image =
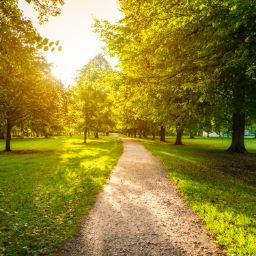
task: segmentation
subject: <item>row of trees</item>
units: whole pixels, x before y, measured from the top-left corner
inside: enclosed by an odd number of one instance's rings
[[[31,21],[25,18],[19,8],[17,0],[7,0],[0,3],[0,111],[0,137],[7,139],[5,151],[11,151],[11,137],[12,133],[17,135],[17,131],[27,135],[43,135],[47,137],[52,134],[63,134],[84,133],[84,143],[89,133],[94,133],[97,138],[100,131],[109,132],[114,126],[113,99],[114,95],[109,87],[107,80],[111,78],[113,72],[109,64],[102,55],[98,55],[82,68],[76,81],[76,85],[68,88],[64,88],[63,84],[51,74],[51,66],[47,63],[42,54],[42,50],[46,51],[51,50],[60,49],[59,41],[51,42],[46,38],[43,39],[40,35],[33,27]],[[38,12],[38,18],[41,23],[46,22],[49,15],[57,15],[61,12],[59,7],[63,4],[63,0],[25,0],[29,3],[33,3],[35,8]]]
[[[202,131],[221,131],[232,130],[232,143],[229,150],[233,152],[245,152],[244,141],[245,125],[255,120],[256,97],[255,82],[255,50],[253,46],[256,38],[254,27],[256,7],[251,0],[215,0],[209,1],[197,0],[191,1],[159,0],[139,1],[135,0],[119,1],[121,10],[125,17],[115,24],[96,20],[95,29],[107,45],[108,54],[119,57],[120,65],[119,71],[114,71],[102,55],[98,55],[81,69],[76,81],[76,85],[65,90],[62,84],[51,75],[49,66],[38,50],[59,48],[59,42],[51,42],[47,39],[43,39],[34,29],[30,21],[25,19],[17,6],[17,1],[10,0],[0,3],[1,18],[0,53],[0,125],[6,132],[6,151],[10,150],[10,141],[11,131],[14,126],[28,128],[35,133],[47,135],[50,131],[69,132],[83,132],[85,144],[88,132],[94,132],[96,138],[100,130],[106,132],[114,129],[121,130],[132,136],[147,136],[147,133],[152,133],[154,139],[158,132],[161,140],[165,141],[165,130],[176,132],[176,144],[181,144],[184,131],[189,132],[191,137]],[[58,5],[63,4],[62,0],[47,0],[39,2],[34,0],[41,22],[45,21],[48,14],[57,15],[59,11]]]
[[[22,12],[18,9],[18,4],[16,0],[0,1],[0,104],[0,127],[1,135],[5,130],[6,138],[6,151],[10,151],[11,130],[15,126],[25,129],[28,127],[37,134],[42,133],[46,136],[50,129],[59,130],[61,125],[60,119],[65,109],[64,94],[63,84],[51,75],[51,68],[38,49],[42,49],[46,50],[58,47],[59,42],[51,42],[47,39],[43,39],[37,31],[33,27],[31,21],[23,17]],[[48,14],[53,15],[58,14],[58,4],[60,1],[51,0],[53,1],[32,1],[39,12],[41,21],[45,20]]]
[[[42,51],[53,50],[60,47],[59,42],[50,42],[47,38],[43,39],[40,35],[33,27],[31,21],[25,18],[19,8],[16,0],[9,0],[0,2],[0,43],[0,137],[5,137],[6,141],[5,151],[11,151],[11,137],[12,133],[17,134],[17,130],[24,134],[37,135],[35,136],[43,135],[47,137],[52,134],[71,134],[75,132],[85,132],[84,141],[86,144],[86,136],[89,132],[95,132],[95,137],[98,137],[99,131],[103,131],[108,132],[113,125],[112,105],[109,90],[104,84],[103,73],[106,75],[111,72],[111,68],[109,64],[102,55],[97,56],[81,69],[76,85],[66,89],[61,82],[51,75],[51,66],[47,63],[42,54]],[[42,23],[46,20],[48,15],[57,15],[59,12],[58,4],[63,3],[60,0],[44,1],[39,2],[35,0],[33,2],[39,13],[39,18]]]
[[[123,117],[122,127],[135,132],[139,130],[149,130],[154,134],[156,129],[161,128],[162,140],[164,140],[164,130],[171,127],[175,127],[177,135],[176,144],[181,144],[182,135],[185,129],[191,132],[191,136],[199,130],[210,130],[213,126],[214,131],[232,130],[232,143],[228,151],[237,152],[245,152],[244,141],[244,132],[246,122],[254,121],[256,110],[255,91],[255,61],[256,53],[254,45],[256,39],[255,24],[256,6],[252,0],[214,0],[210,1],[200,0],[189,1],[163,0],[128,0],[119,2],[120,8],[125,17],[115,24],[111,24],[106,21],[96,21],[95,28],[107,46],[108,53],[119,58],[121,71],[117,85],[120,112]]]

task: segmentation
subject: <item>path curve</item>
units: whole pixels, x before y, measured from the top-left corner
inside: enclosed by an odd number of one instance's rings
[[[175,188],[168,179],[167,173],[160,161],[146,150],[143,145],[136,142],[124,139],[124,151],[117,165],[108,181],[81,227],[75,239],[71,241],[61,250],[60,255],[91,256],[120,255],[153,255],[159,256],[162,255],[174,256],[179,255],[183,256],[190,255],[202,256],[209,255],[225,255],[218,247],[211,236],[205,229],[200,220],[184,202]]]

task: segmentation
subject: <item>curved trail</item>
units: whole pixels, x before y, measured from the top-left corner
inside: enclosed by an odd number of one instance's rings
[[[211,236],[204,228],[199,218],[186,205],[175,188],[170,182],[163,166],[159,160],[151,155],[142,145],[136,142],[124,139],[124,152],[110,178],[80,229],[75,239],[66,244],[59,255],[96,255],[129,255],[133,256],[138,255],[173,255],[197,255],[226,255],[218,247]]]

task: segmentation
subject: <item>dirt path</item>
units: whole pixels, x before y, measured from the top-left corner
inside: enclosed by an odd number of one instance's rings
[[[158,256],[163,255],[173,256],[178,255],[226,255],[219,250],[211,236],[204,228],[199,219],[185,204],[172,184],[170,183],[163,166],[158,159],[152,156],[143,146],[136,142],[124,140],[124,152],[108,183],[105,185],[104,190],[99,196],[89,215],[84,222],[76,238],[67,244],[60,255],[129,255],[133,256],[138,255],[154,255]]]

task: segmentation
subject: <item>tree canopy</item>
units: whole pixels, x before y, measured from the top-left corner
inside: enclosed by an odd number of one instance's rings
[[[10,147],[11,131],[13,127],[17,125],[22,126],[31,122],[31,127],[35,127],[35,123],[40,124],[36,129],[45,130],[49,126],[50,118],[52,119],[60,109],[60,104],[59,98],[63,90],[63,85],[51,75],[50,65],[46,61],[38,49],[47,43],[33,27],[31,21],[24,18],[17,5],[17,1],[2,1],[0,4],[0,11],[1,15],[0,26],[1,33],[0,34],[0,112],[1,121],[0,124],[5,127],[6,133],[6,151],[11,151]]]
[[[70,88],[70,96],[72,104],[70,111],[70,114],[75,118],[71,118],[71,120],[76,120],[77,129],[84,132],[84,143],[86,143],[87,134],[91,131],[93,131],[97,139],[98,137],[98,132],[103,131],[108,132],[113,125],[112,105],[112,101],[110,99],[110,91],[106,83],[105,77],[110,74],[112,70],[110,65],[103,56],[104,55],[99,54],[87,63],[79,72],[79,76],[77,77],[76,84],[73,88]]]
[[[140,97],[137,111],[132,107],[133,118],[135,121],[144,108],[148,110],[152,123],[156,123],[160,126],[174,126],[180,137],[185,129],[197,131],[198,127],[205,129],[206,124],[218,129],[232,129],[232,144],[229,151],[240,152],[245,151],[243,139],[246,119],[253,116],[255,112],[255,51],[253,45],[255,38],[254,26],[255,6],[252,1],[229,0],[225,1],[152,1],[141,1],[130,0],[118,2],[125,17],[115,24],[96,20],[95,28],[107,46],[107,50],[111,55],[118,56],[125,83],[123,91],[138,91],[129,97],[129,101],[135,101]],[[181,138],[176,138],[176,143],[181,144]],[[142,114],[145,119],[147,114]],[[150,112],[148,105],[152,108]]]
[[[255,74],[255,53],[254,44],[256,37],[254,26],[256,7],[252,0],[215,0],[211,1],[195,0],[191,1],[161,0],[138,1],[134,0],[118,1],[124,17],[114,24],[105,21],[95,20],[95,30],[106,45],[106,53],[119,58],[119,70],[113,70],[102,54],[89,61],[80,71],[74,86],[65,91],[62,84],[51,75],[50,68],[39,50],[62,50],[59,41],[54,42],[42,37],[33,27],[31,22],[23,17],[16,0],[9,0],[0,2],[1,21],[0,48],[0,110],[1,124],[8,132],[16,125],[28,125],[38,132],[43,132],[46,136],[52,128],[59,130],[84,132],[85,138],[92,130],[97,137],[99,131],[107,132],[114,129],[121,130],[130,135],[144,137],[151,133],[154,137],[158,133],[162,141],[165,141],[165,132],[176,134],[176,145],[182,144],[182,137],[184,133],[193,138],[195,134],[214,131],[219,132],[232,131],[232,142],[228,151],[235,152],[245,152],[244,139],[245,127],[255,122],[256,105]],[[46,22],[48,15],[59,15],[63,0],[25,0],[33,5],[38,12],[40,22]]]

